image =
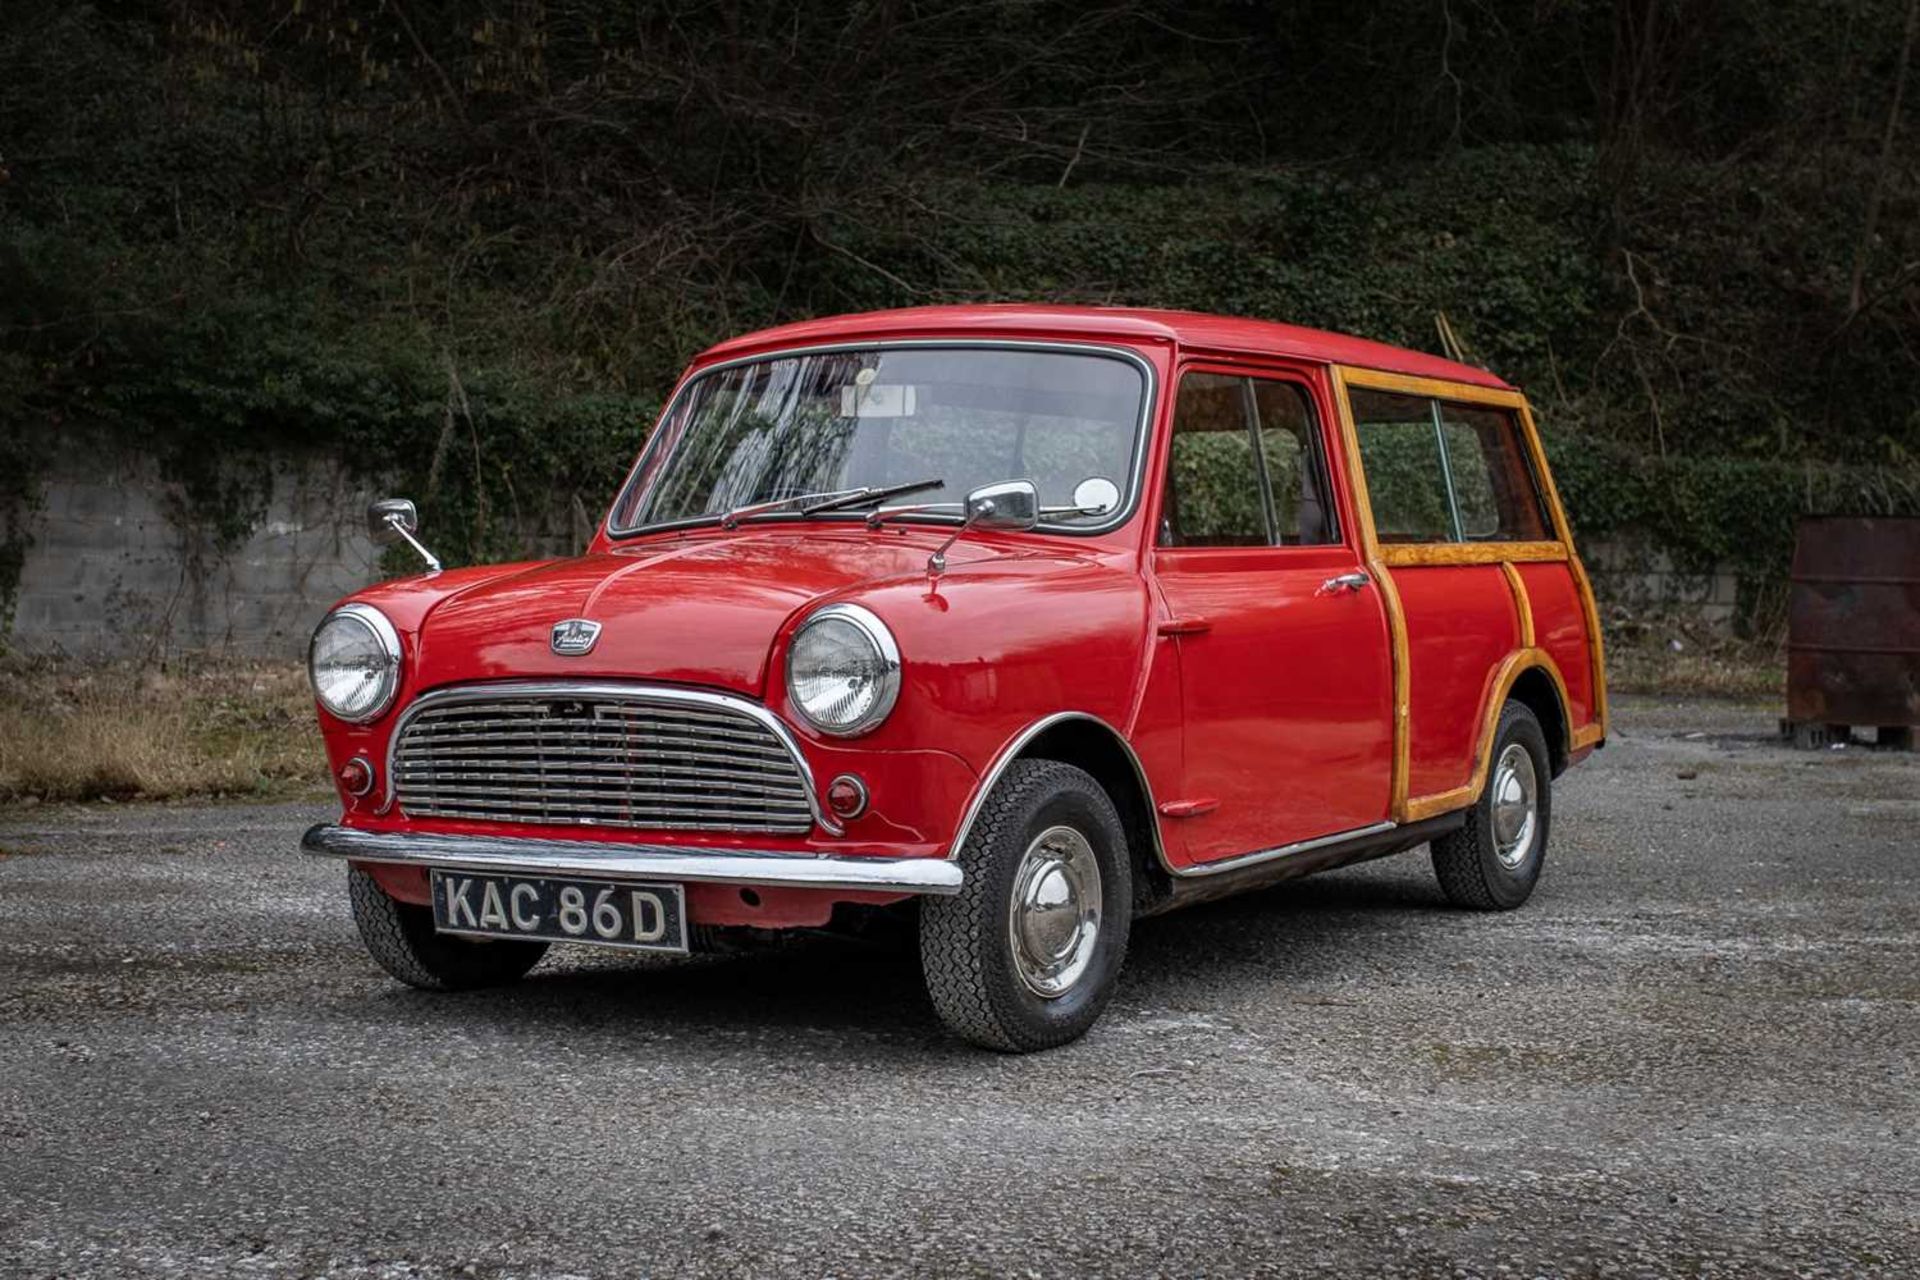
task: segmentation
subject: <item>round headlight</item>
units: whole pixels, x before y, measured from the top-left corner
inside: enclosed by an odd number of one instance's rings
[[[847,737],[868,731],[884,720],[894,705],[900,686],[900,655],[891,633],[874,613],[855,605],[839,604],[818,609],[796,632],[788,653],[787,676],[790,698],[807,721],[824,733]]]
[[[328,615],[316,629],[309,648],[309,673],[317,700],[332,716],[353,723],[373,721],[390,707],[398,688],[401,653],[398,634],[387,617],[369,605],[349,604]]]

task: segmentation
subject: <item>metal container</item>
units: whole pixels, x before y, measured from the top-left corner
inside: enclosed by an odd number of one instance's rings
[[[1875,726],[1881,743],[1911,745],[1914,726],[1920,725],[1920,517],[1806,517],[1799,522],[1791,578],[1788,657],[1788,728],[1804,738],[1816,727],[1844,739],[1849,726]]]

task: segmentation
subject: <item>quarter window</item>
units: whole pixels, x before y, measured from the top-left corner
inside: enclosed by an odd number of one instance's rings
[[[1183,377],[1176,404],[1160,538],[1161,545],[1202,547],[1328,544],[1338,540],[1317,425],[1302,388],[1291,382],[1192,372]]]
[[[1455,541],[1444,459],[1430,401],[1420,398],[1356,388],[1350,400],[1377,536],[1382,543],[1411,542]]]
[[[1377,535],[1382,543],[1539,541],[1552,537],[1514,412],[1501,408],[1468,405],[1366,389],[1355,389],[1349,397]]]
[[[1522,445],[1514,412],[1504,409],[1443,402],[1439,406],[1450,469],[1459,509],[1462,537],[1470,541],[1542,541],[1550,536],[1532,470]]]

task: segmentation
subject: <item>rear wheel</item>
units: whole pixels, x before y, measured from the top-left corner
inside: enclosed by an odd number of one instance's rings
[[[1456,906],[1480,910],[1508,910],[1522,905],[1530,896],[1542,870],[1551,820],[1551,777],[1546,738],[1533,712],[1521,703],[1509,701],[1503,709],[1496,731],[1487,783],[1459,830],[1431,842],[1434,870],[1445,895]]]
[[[1131,866],[1121,822],[1111,800],[1093,777],[1073,766],[1051,761],[1018,761],[1008,768],[980,813],[957,859],[966,874],[960,894],[921,901],[920,940],[923,971],[934,1007],[949,1030],[977,1045],[1021,1053],[1061,1045],[1083,1034],[1103,1012],[1124,959],[1131,918]]]
[[[545,942],[475,940],[437,933],[430,907],[398,902],[383,891],[369,873],[350,865],[349,888],[355,922],[370,954],[389,974],[407,985],[430,990],[463,990],[503,985],[519,980],[538,963],[548,948]]]

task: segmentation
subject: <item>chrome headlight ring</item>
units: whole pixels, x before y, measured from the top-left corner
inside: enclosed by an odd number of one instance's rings
[[[815,611],[795,630],[786,655],[787,694],[798,715],[811,727],[830,736],[851,737],[868,732],[884,721],[896,703],[901,683],[900,651],[889,629],[872,611],[855,604],[831,604]]]
[[[398,631],[384,614],[368,604],[346,604],[328,614],[315,630],[308,651],[309,676],[317,701],[328,714],[347,723],[364,724],[377,719],[393,705],[399,689],[402,653]]]

